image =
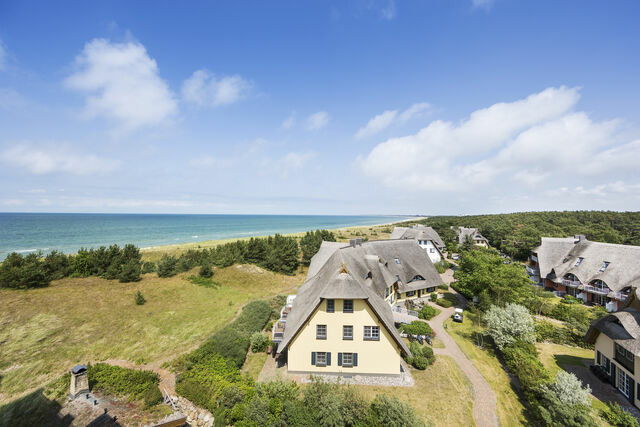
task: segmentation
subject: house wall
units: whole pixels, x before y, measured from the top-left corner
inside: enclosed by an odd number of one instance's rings
[[[434,245],[432,241],[428,240],[424,241],[418,241],[419,246],[424,249],[427,253],[430,259],[434,264],[441,261],[442,258],[439,251],[438,250]]]
[[[483,248],[488,248],[488,243],[483,240],[476,240],[475,242],[474,240],[474,245],[476,246],[485,247]]]
[[[347,375],[354,374],[381,374],[400,375],[401,350],[391,335],[379,320],[366,301],[362,300],[354,300],[354,313],[342,313],[343,300],[335,300],[335,312],[331,313],[326,311],[326,301],[322,302],[289,345],[288,356],[288,372],[308,372],[335,373]],[[358,367],[346,367],[338,366],[338,352],[358,353]],[[331,366],[319,367],[311,364],[311,352],[331,352]],[[380,326],[380,341],[363,341],[364,326]],[[353,340],[343,340],[342,325],[354,325]],[[327,340],[316,340],[316,328],[318,324],[327,326]]]
[[[603,333],[600,333],[596,340],[594,354],[594,363],[597,363],[597,350],[603,355],[610,359],[611,363],[616,365],[616,369],[620,369],[633,378],[635,383],[634,398],[634,405],[640,409],[640,401],[638,398],[638,384],[640,381],[640,360],[636,355],[634,358],[634,375],[627,370],[619,363],[614,358],[615,350],[614,345],[614,341]],[[613,386],[617,389],[617,374]]]
[[[395,298],[396,302],[400,302],[420,298],[424,298],[428,296],[431,292],[436,292],[437,288],[433,287],[431,288],[427,288],[415,291],[415,295],[409,296],[408,297],[406,293],[396,292],[396,296]]]

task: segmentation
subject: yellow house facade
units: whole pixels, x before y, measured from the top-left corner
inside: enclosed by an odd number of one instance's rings
[[[358,374],[397,375],[401,374],[401,353],[402,349],[365,299],[323,299],[289,344],[288,359],[288,372],[328,372],[346,375]]]

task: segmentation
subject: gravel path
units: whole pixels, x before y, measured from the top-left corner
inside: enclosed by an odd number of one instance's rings
[[[455,307],[447,308],[443,308],[429,303],[443,311],[428,322],[435,332],[437,337],[443,342],[446,348],[433,348],[435,355],[446,355],[451,357],[457,364],[470,381],[474,391],[473,418],[477,426],[497,426],[499,425],[496,413],[496,398],[495,394],[485,379],[461,350],[443,326],[443,322],[447,319],[451,317],[454,312]],[[465,307],[466,301],[451,288],[450,292],[454,293],[458,296],[459,302],[458,307]],[[445,283],[449,284],[452,279],[452,274],[448,275],[449,270],[442,275]]]

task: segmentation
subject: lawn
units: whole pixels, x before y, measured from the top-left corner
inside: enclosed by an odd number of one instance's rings
[[[447,356],[437,356],[434,364],[423,371],[411,369],[415,382],[415,387],[358,386],[358,390],[362,390],[368,399],[373,399],[376,394],[382,393],[395,396],[413,406],[419,416],[430,424],[438,426],[447,426],[458,425],[463,426],[474,425],[472,416],[473,394],[472,386],[466,377],[451,358]]]
[[[257,381],[260,373],[266,361],[269,356],[266,352],[253,353],[249,350],[247,357],[241,371],[243,374],[247,374],[256,381]]]
[[[473,324],[474,314],[467,313],[463,323],[456,323],[449,319],[444,322],[449,333],[461,349],[487,381],[496,395],[497,401],[497,414],[501,426],[515,426],[528,424],[524,414],[525,409],[518,395],[511,385],[510,379],[492,348],[486,345],[482,348],[476,344],[475,333],[481,329]]]
[[[223,269],[216,269],[214,280],[221,284],[221,288],[209,288],[195,285],[183,279],[192,272],[161,280],[154,274],[144,275],[142,281],[135,283],[123,283],[96,278],[69,278],[53,282],[50,287],[25,291],[0,289],[0,299],[3,303],[0,315],[0,402],[4,403],[26,392],[42,386],[77,364],[110,359],[124,359],[138,364],[151,363],[160,365],[194,348],[215,331],[229,322],[246,302],[279,294],[294,293],[304,279],[304,275],[286,276],[265,271],[254,266],[238,265]],[[139,307],[134,302],[134,293],[139,289],[148,301]]]

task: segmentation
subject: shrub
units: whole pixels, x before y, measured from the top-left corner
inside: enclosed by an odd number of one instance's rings
[[[418,342],[414,341],[410,343],[410,349],[412,356],[406,358],[407,363],[409,363],[415,367],[416,369],[423,370],[435,362],[435,356],[433,352],[432,348],[426,345],[420,345]]]
[[[567,405],[560,400],[554,391],[547,387],[540,387],[537,391],[536,396],[530,399],[533,403],[533,412],[543,426],[553,426],[588,427],[595,427],[596,425],[590,414],[590,407],[583,404],[579,404]]]
[[[142,294],[138,289],[135,294],[134,298],[136,305],[144,305],[146,302],[146,300]]]
[[[629,412],[621,407],[618,403],[614,402],[607,402],[607,408],[606,408],[600,412],[601,417],[607,421],[610,425],[621,427],[639,427],[638,420]]]
[[[93,366],[88,365],[88,375],[91,389],[100,391],[118,396],[125,396],[132,400],[144,400],[147,407],[152,406],[162,401],[162,397],[158,388],[159,380],[158,375],[150,371],[137,370],[124,368],[103,363],[99,363]]]
[[[433,302],[437,302],[438,298],[438,294],[434,292],[430,294],[430,300]]]
[[[161,259],[158,263],[157,270],[158,277],[164,278],[173,276],[178,272],[176,271],[177,259],[173,256],[169,256],[171,255],[164,254]]]
[[[142,266],[142,273],[145,274],[156,272],[156,264],[152,262],[148,261],[146,262],[144,262]]]
[[[562,298],[561,303],[568,304],[580,304],[578,305],[584,304],[583,300],[579,298],[570,295],[566,295]]]
[[[134,259],[131,259],[121,266],[120,271],[118,275],[118,280],[121,282],[133,282],[141,280],[141,267],[140,262]]]
[[[525,307],[517,304],[508,303],[504,308],[496,306],[492,306],[489,311],[485,314],[484,319],[487,325],[489,335],[492,337],[497,347],[502,350],[507,345],[518,340],[531,343],[536,341],[535,328],[533,319]]]
[[[19,289],[25,289],[48,286],[49,282],[46,272],[44,264],[39,254],[32,253],[24,257],[15,252],[8,255],[6,259],[0,264],[0,288],[5,287]]]
[[[450,300],[443,298],[438,298],[435,302],[442,307],[447,308],[449,308],[453,306],[454,305]]]
[[[543,385],[542,388],[553,392],[564,405],[589,405],[589,395],[592,391],[588,385],[583,388],[582,383],[574,374],[563,371],[559,371],[553,382]]]
[[[549,375],[547,371],[538,359],[537,355],[537,351],[534,344],[517,340],[507,345],[503,348],[502,353],[505,362],[511,373],[517,376],[524,391],[528,393],[532,392],[535,388],[548,380]]]
[[[250,338],[250,344],[252,353],[264,352],[267,348],[269,344],[270,339],[267,335],[261,332],[254,332]]]
[[[444,284],[438,285],[438,289],[445,290],[449,290],[449,286],[448,285],[443,283]]]
[[[200,268],[199,272],[199,276],[205,278],[210,278],[213,276],[214,272],[209,263],[204,263]]]
[[[401,330],[406,333],[412,335],[433,335],[433,331],[431,327],[425,322],[418,320],[412,322],[409,324],[404,324],[401,326]]]
[[[434,317],[437,313],[437,309],[428,305],[424,305],[420,310],[419,313],[419,317],[422,319],[429,320]]]
[[[396,427],[415,426],[419,426],[423,425],[416,415],[412,407],[401,401],[395,396],[390,397],[384,394],[378,394],[371,403],[371,411],[375,421],[372,424],[383,426]]]

